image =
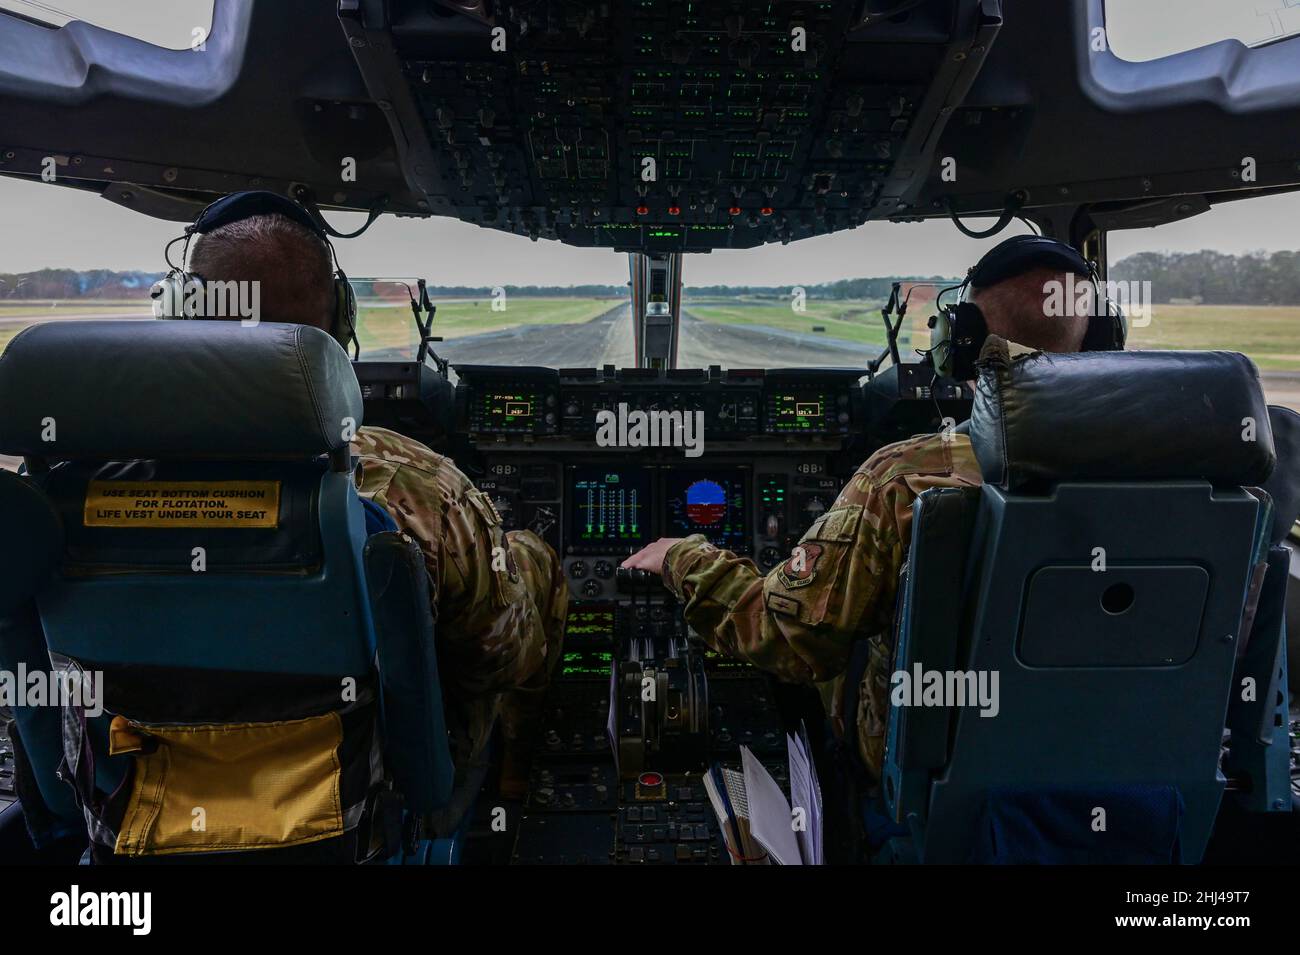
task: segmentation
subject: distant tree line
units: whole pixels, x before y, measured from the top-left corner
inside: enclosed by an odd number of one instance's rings
[[[67,269],[46,269],[33,272],[14,274],[0,273],[0,301],[15,299],[59,300],[76,299],[127,299],[144,297],[164,273],[132,272],[117,272],[106,270],[79,271]],[[625,285],[579,285],[575,286],[505,286],[511,295],[545,297],[601,297],[624,296],[628,291]],[[493,287],[449,286],[429,286],[429,294],[435,298],[489,298]],[[364,280],[358,282],[362,295],[368,291]],[[381,288],[376,293],[383,294],[388,290]]]
[[[595,285],[590,284],[571,286],[526,286],[506,285],[502,286],[511,296],[538,297],[596,298],[622,296],[628,295],[628,287],[624,285]],[[435,300],[441,298],[490,298],[493,292],[493,287],[447,286],[428,285],[429,296]]]
[[[0,273],[0,302],[13,299],[131,299],[145,296],[152,285],[161,277],[161,273],[131,272],[117,272],[106,270],[79,271],[68,269],[45,269],[39,271],[15,274]]]
[[[886,277],[846,279],[833,282],[802,285],[809,298],[824,300],[864,300],[875,301],[888,299],[894,282],[931,282],[953,284],[956,280],[941,276],[892,276]],[[688,286],[686,290],[687,297],[744,296],[760,298],[788,298],[794,285],[772,286],[738,286],[734,285]]]
[[[1270,253],[1256,252],[1239,255],[1230,255],[1210,250],[1189,253],[1143,252],[1123,259],[1110,270],[1110,279],[1117,281],[1150,282],[1153,301],[1157,304],[1184,301],[1221,305],[1300,305],[1300,251],[1286,251]]]
[[[1155,304],[1187,301],[1227,305],[1300,305],[1300,251],[1233,255],[1207,250],[1191,253],[1143,252],[1123,259],[1111,269],[1111,280],[1149,282]],[[49,269],[19,274],[0,273],[0,302],[27,299],[129,299],[143,297],[161,273],[94,270]],[[802,286],[811,299],[884,301],[894,281],[952,283],[960,280],[942,276],[892,276],[848,279]],[[587,285],[567,286],[505,286],[510,295],[530,297],[614,297],[628,294],[627,285]],[[762,298],[787,298],[794,286],[723,285],[687,286],[686,295],[693,298],[746,296]],[[489,298],[494,290],[487,286],[429,286],[432,298]]]

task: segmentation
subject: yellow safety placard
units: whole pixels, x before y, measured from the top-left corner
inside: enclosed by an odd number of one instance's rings
[[[274,528],[278,526],[280,489],[280,481],[220,481],[210,482],[188,481],[93,481],[88,484],[82,521],[86,527],[178,528]]]

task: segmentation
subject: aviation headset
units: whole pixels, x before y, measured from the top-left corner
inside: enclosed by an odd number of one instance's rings
[[[206,235],[224,226],[260,215],[278,214],[306,228],[323,242],[328,249],[335,269],[332,319],[328,332],[346,349],[357,351],[356,324],[357,307],[354,290],[339,264],[334,248],[323,228],[299,205],[286,197],[267,191],[247,191],[229,195],[207,206],[185,233],[166,245],[165,256],[171,271],[151,289],[155,317],[162,319],[202,319],[204,315],[186,307],[187,292],[204,287],[205,279],[198,274],[186,271],[190,241],[194,235]],[[171,247],[181,240],[185,243],[180,267],[171,262]]]
[[[975,364],[989,332],[983,312],[969,298],[972,289],[981,289],[1024,274],[1034,268],[1045,267],[1090,278],[1093,284],[1094,306],[1081,351],[1115,351],[1124,350],[1127,332],[1125,316],[1104,293],[1097,269],[1073,247],[1061,241],[1044,236],[1024,235],[1006,240],[987,253],[969,272],[959,291],[959,302],[941,306],[929,324],[934,331],[929,357],[939,375],[961,381],[975,378]]]

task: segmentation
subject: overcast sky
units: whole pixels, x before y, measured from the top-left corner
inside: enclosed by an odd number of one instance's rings
[[[209,31],[212,25],[214,6],[213,0],[0,0],[0,10],[9,10],[32,19],[58,26],[75,19],[133,36],[170,49],[188,49],[195,39],[194,30]]]
[[[1179,53],[1226,39],[1235,39],[1252,46],[1258,45],[1300,32],[1300,7],[1292,0],[1106,0],[1106,21],[1112,49],[1120,57],[1135,61],[1144,61]]]
[[[623,284],[627,279],[627,257],[610,251],[570,248],[555,242],[538,242],[446,219],[410,220],[384,216],[363,238],[337,243],[343,266],[353,276],[422,276],[435,285]],[[164,271],[163,245],[182,231],[177,224],[148,218],[90,194],[42,182],[0,177],[0,274],[50,268]],[[918,274],[961,275],[996,240],[979,242],[962,237],[947,221],[912,224],[876,223],[830,236],[742,251],[722,251],[686,257],[686,285],[734,284],[805,285],[851,277]],[[1195,251],[1207,247],[1231,253],[1299,248],[1300,195],[1232,203],[1201,217],[1157,229],[1123,233],[1111,237],[1113,254],[1118,257],[1145,250]],[[352,231],[361,216],[340,214],[331,216],[343,231]]]

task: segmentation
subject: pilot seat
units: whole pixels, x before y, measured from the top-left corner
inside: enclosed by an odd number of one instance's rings
[[[452,862],[458,859],[462,820],[452,811],[482,779],[455,780],[443,720],[427,574],[420,552],[381,509],[357,497],[348,442],[362,418],[362,396],[345,352],[328,334],[311,327],[273,323],[66,321],[35,326],[18,335],[0,358],[0,449],[26,458],[27,475],[0,474],[0,515],[30,541],[22,559],[6,556],[0,583],[0,650],[6,670],[56,671],[57,698],[14,707],[21,801],[37,849],[81,832],[93,862]]]
[[[933,697],[899,694],[890,707],[882,787],[889,816],[908,833],[889,840],[877,860],[952,863],[1196,863],[1205,851],[1226,784],[1220,761],[1229,701],[1236,696],[1234,669],[1250,639],[1248,596],[1268,565],[1271,516],[1268,495],[1256,489],[1274,468],[1275,451],[1256,369],[1243,355],[1219,352],[1140,352],[1008,357],[1003,343],[991,341],[981,362],[969,437],[985,479],[982,488],[928,490],[914,502],[912,540],[896,613],[897,645],[894,671],[941,687]],[[980,684],[997,687],[986,707],[941,693]],[[1266,670],[1276,665],[1275,645],[1268,647]]]

